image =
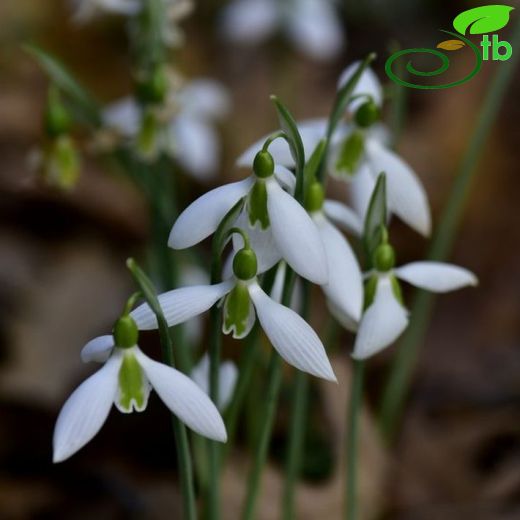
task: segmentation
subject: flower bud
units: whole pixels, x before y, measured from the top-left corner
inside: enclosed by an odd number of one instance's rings
[[[253,170],[256,176],[260,178],[266,178],[271,176],[274,172],[274,161],[272,155],[268,152],[262,150],[256,154],[253,164]]]
[[[322,209],[324,201],[324,190],[322,185],[318,182],[313,182],[309,187],[308,191],[306,195],[305,206],[309,213],[320,211]]]
[[[372,101],[367,101],[361,105],[358,109],[355,114],[355,120],[358,126],[365,128],[369,127],[375,123],[380,117],[380,111],[378,106]]]
[[[235,276],[240,280],[246,281],[255,277],[257,273],[257,258],[255,252],[251,249],[247,248],[243,248],[236,253],[233,260],[233,271]]]
[[[137,85],[137,97],[141,103],[159,104],[163,102],[168,91],[168,78],[163,67],[160,66],[155,68],[146,81],[139,82]]]
[[[382,272],[386,272],[391,270],[395,265],[395,253],[393,247],[390,245],[385,243],[378,246],[375,252],[374,257],[374,265],[377,271]]]
[[[123,315],[116,321],[113,329],[113,333],[116,347],[121,348],[131,348],[137,344],[138,336],[138,328],[133,318],[128,315]]]

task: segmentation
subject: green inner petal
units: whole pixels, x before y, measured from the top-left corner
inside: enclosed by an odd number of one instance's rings
[[[250,225],[254,227],[257,222],[259,222],[262,229],[267,229],[270,224],[267,208],[267,191],[265,181],[261,180],[257,180],[250,191],[248,199],[248,203],[247,207]]]
[[[147,381],[141,367],[133,353],[125,353],[119,373],[119,393],[117,399],[118,407],[123,411],[130,412],[134,409],[138,411],[144,410],[147,399]]]
[[[357,170],[360,162],[364,154],[364,137],[362,132],[354,131],[342,144],[336,164],[336,169],[338,174],[349,175],[353,175]]]
[[[404,302],[402,294],[402,291],[399,282],[396,277],[392,274],[391,276],[390,274],[390,278],[392,289],[392,291],[395,297],[400,304],[404,306]]]
[[[223,331],[227,334],[233,331],[233,336],[237,338],[244,337],[248,332],[249,321],[251,310],[251,303],[246,284],[238,283],[226,297],[224,307],[224,324]]]

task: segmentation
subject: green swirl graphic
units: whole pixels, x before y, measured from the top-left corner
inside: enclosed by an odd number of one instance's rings
[[[385,70],[390,79],[399,84],[410,88],[421,89],[444,89],[454,87],[463,84],[470,80],[480,71],[483,61],[480,49],[472,42],[460,34],[451,32],[446,30],[441,31],[464,41],[472,50],[475,56],[475,65],[473,69],[467,76],[460,80],[444,84],[436,85],[422,85],[409,82],[398,77],[392,70],[393,63],[402,56],[410,54],[425,53],[433,55],[440,59],[441,65],[434,70],[425,72],[417,70],[409,60],[406,66],[406,70],[412,75],[424,77],[430,77],[437,76],[445,72],[450,67],[449,58],[443,53],[437,49],[423,48],[415,48],[402,50],[391,55],[387,60],[385,64]]]

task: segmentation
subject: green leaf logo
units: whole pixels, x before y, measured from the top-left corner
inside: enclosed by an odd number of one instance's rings
[[[509,20],[510,12],[515,8],[505,5],[488,5],[471,9],[463,12],[456,17],[453,22],[454,28],[460,33],[465,35],[469,28],[469,34],[483,34],[497,31],[506,26]]]

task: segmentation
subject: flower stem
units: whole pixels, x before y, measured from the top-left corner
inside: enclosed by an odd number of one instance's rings
[[[291,418],[287,459],[286,466],[286,477],[282,505],[282,519],[287,520],[295,518],[295,488],[302,466],[302,457],[304,445],[306,420],[308,404],[309,384],[309,379],[307,375],[301,371],[297,371],[295,375],[293,387],[293,409]]]
[[[308,405],[309,383],[308,376],[301,371],[297,371],[294,378],[293,387],[293,407],[290,425],[289,438],[286,465],[286,473],[285,484],[282,501],[282,519],[287,520],[295,518],[295,489],[301,470],[305,436],[305,430]],[[308,318],[310,305],[310,284],[305,281],[303,291],[302,316],[305,320]]]
[[[504,94],[511,80],[519,56],[515,54],[508,62],[501,63],[497,68],[497,72],[489,88],[476,122],[475,129],[462,160],[449,197],[440,219],[438,229],[431,246],[428,256],[430,260],[442,261],[448,257],[451,251],[471,187],[472,182],[477,172],[478,162],[483,152],[486,142],[499,111]],[[388,381],[384,389],[379,419],[381,429],[386,439],[390,441],[394,438],[399,424],[417,360],[419,346],[423,341],[433,308],[435,298],[433,294],[418,290],[412,306],[410,326],[400,342]],[[520,22],[516,23],[511,43],[514,48],[520,45]]]
[[[346,484],[345,507],[345,520],[357,520],[358,516],[358,504],[357,500],[358,496],[357,481],[358,457],[359,419],[362,402],[364,371],[364,361],[354,360],[351,384],[350,398],[347,413],[346,442]]]
[[[254,458],[252,471],[249,476],[246,500],[242,516],[243,520],[253,520],[255,517],[255,511],[256,503],[260,487],[260,481],[263,469],[265,464],[275,416],[282,379],[282,366],[280,357],[273,349],[269,366],[267,378],[268,382],[268,386],[266,394],[266,402],[263,414],[262,427],[259,433],[259,440]]]

